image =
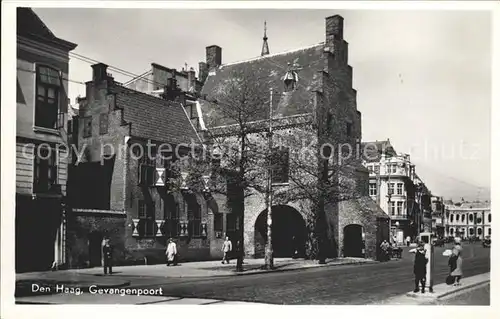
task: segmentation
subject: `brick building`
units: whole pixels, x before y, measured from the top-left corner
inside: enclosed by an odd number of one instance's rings
[[[175,97],[168,94],[160,98],[127,88],[114,80],[104,64],[97,64],[93,67],[93,80],[87,83],[86,97],[79,100],[78,114],[71,121],[70,139],[77,148],[72,157],[68,186],[68,198],[71,208],[71,215],[68,219],[68,263],[71,268],[101,265],[101,244],[104,236],[109,236],[115,248],[115,264],[153,263],[164,262],[165,244],[168,238],[175,238],[182,260],[201,260],[219,256],[221,242],[213,237],[214,218],[210,203],[201,193],[173,187],[166,181],[182,179],[184,167],[179,159],[190,151],[189,147],[193,142],[201,145],[201,138],[190,121],[182,103],[182,95]],[[179,92],[178,87],[166,86],[165,92]],[[164,173],[159,176],[156,168],[164,169]]]
[[[17,86],[16,151],[16,207],[15,230],[15,266],[17,272],[43,270],[48,270],[55,264],[65,264],[64,219],[64,209],[63,205],[66,188],[68,150],[67,146],[66,121],[68,102],[67,98],[69,62],[69,53],[78,45],[56,37],[30,8],[17,8]]]
[[[230,100],[238,100],[237,95],[244,91],[249,92],[245,99],[242,95],[239,101],[254,100],[252,105],[261,107],[260,101],[269,101],[269,92],[273,90],[272,109],[273,144],[285,143],[285,149],[281,151],[281,170],[273,181],[273,247],[275,256],[290,256],[295,249],[304,250],[307,222],[311,215],[312,199],[301,199],[282,196],[293,192],[297,185],[297,173],[292,166],[292,154],[303,145],[296,138],[303,137],[303,142],[312,142],[315,146],[313,153],[317,152],[322,144],[329,143],[335,146],[345,143],[354,147],[361,138],[361,115],[356,106],[356,92],[352,87],[352,68],[348,64],[348,45],[343,36],[343,18],[339,16],[326,17],[326,35],[325,42],[308,47],[270,55],[266,34],[261,56],[246,61],[222,64],[222,48],[215,45],[206,48],[206,61],[199,73],[207,73],[201,93],[199,115],[207,129],[204,133],[208,144],[221,145],[220,139],[224,137],[224,143],[238,143],[238,120],[228,115],[223,109],[230,107],[219,100],[221,94]],[[326,214],[325,226],[328,233],[329,257],[344,256],[362,256],[375,257],[379,243],[389,235],[388,218],[368,195],[368,172],[358,161],[352,160],[343,168],[349,173],[333,175],[331,181],[347,180],[351,188],[338,190],[340,194],[323,204]],[[242,226],[245,254],[252,257],[263,257],[266,238],[266,194],[258,190],[259,185],[245,194],[245,214],[230,208],[221,208],[223,234],[232,232],[234,241],[240,239],[241,227],[236,232],[228,228],[229,220],[239,219],[243,222],[231,223]],[[262,136],[268,124],[269,111],[267,105],[244,120],[252,123],[248,140],[259,145],[266,145],[266,138]],[[329,163],[318,161],[316,157],[310,168],[317,172],[320,166]],[[241,82],[241,89],[231,90],[230,85]],[[312,177],[314,183],[318,183],[317,177]]]

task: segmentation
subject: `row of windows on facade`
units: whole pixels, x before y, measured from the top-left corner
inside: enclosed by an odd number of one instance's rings
[[[393,183],[389,183],[388,186],[388,193],[391,195],[395,194],[394,193],[394,188],[396,185],[397,189],[397,195],[403,195],[404,188],[403,187],[403,183]],[[369,192],[370,196],[376,196],[377,194],[377,184],[375,183],[370,183],[369,186]]]
[[[139,200],[138,205],[138,215],[139,221],[138,226],[138,232],[140,237],[155,237],[157,233],[155,229],[156,225],[155,210],[155,202],[147,202],[143,200]],[[166,208],[164,218],[163,234],[168,237],[175,238],[179,237],[180,233],[180,218],[179,205],[176,203],[170,203]],[[193,197],[186,201],[187,205],[188,232],[190,237],[196,238],[202,236],[202,222],[200,206]],[[215,233],[223,234],[223,219],[225,214],[227,216],[226,225],[226,233],[237,232],[239,228],[238,217],[234,214],[230,214],[214,213],[214,220],[213,229]]]
[[[398,164],[387,164],[383,166],[386,167],[386,171],[392,174],[396,174],[399,166]],[[366,166],[370,173],[380,174],[380,164],[374,164],[372,165],[370,164]]]
[[[103,113],[99,114],[99,135],[103,135],[108,133],[108,113]],[[88,116],[83,118],[83,138],[87,138],[92,136],[92,116]],[[68,131],[70,131],[73,129],[69,126]]]
[[[35,90],[36,90],[35,113],[34,126],[39,127],[53,129],[57,129],[63,126],[64,115],[60,112],[59,107],[62,88],[63,88],[61,75],[58,70],[45,66],[36,64],[36,85]]]
[[[477,216],[477,214],[449,214],[449,222],[452,223],[454,222],[457,223],[461,222],[464,223],[468,222],[469,223],[481,224],[483,221],[481,216]],[[489,224],[490,222],[491,224],[491,213],[489,213],[487,219]],[[466,215],[468,215],[468,219],[467,220]]]
[[[456,232],[457,235],[460,233],[465,234],[465,229],[458,229],[455,231],[454,227],[449,229],[449,233],[452,237]],[[476,232],[475,233],[474,228],[469,228],[469,236],[474,236]],[[477,235],[480,236],[484,233],[483,232],[482,228],[477,228]],[[491,236],[491,228],[488,228],[487,235],[490,236]]]

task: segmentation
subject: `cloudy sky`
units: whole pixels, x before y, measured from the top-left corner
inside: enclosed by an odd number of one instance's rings
[[[56,9],[40,8],[34,10],[57,36],[78,44],[74,52],[136,74],[147,72],[152,62],[179,69],[185,64],[196,69],[199,61],[205,61],[205,46],[216,44],[223,48],[223,64],[247,59],[260,55],[264,19],[267,23],[270,51],[274,53],[315,44],[324,41],[324,17],[340,13],[345,19],[344,37],[349,43],[349,63],[354,69],[354,86],[358,92],[358,108],[363,114],[363,141],[369,141],[389,139],[398,152],[410,153],[420,175],[435,194],[447,197],[475,199],[489,196],[490,178],[491,38],[491,18],[489,12],[469,11],[272,10],[186,10],[164,9]],[[73,59],[70,63],[70,80],[83,82],[91,80],[91,64]],[[70,96],[85,95],[84,85],[70,82]],[[126,82],[130,77],[114,74],[116,81]]]

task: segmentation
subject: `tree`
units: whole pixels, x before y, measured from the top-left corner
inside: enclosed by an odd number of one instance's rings
[[[213,192],[226,195],[233,213],[237,213],[239,217],[239,252],[244,253],[243,235],[245,207],[244,202],[246,197],[251,196],[256,192],[265,193],[266,189],[265,181],[267,156],[266,144],[262,142],[266,137],[262,129],[263,125],[262,120],[267,118],[269,101],[268,89],[264,83],[254,76],[250,69],[231,73],[216,87],[212,96],[208,97],[210,108],[207,118],[207,125],[210,157],[213,161],[212,170],[214,177]]]

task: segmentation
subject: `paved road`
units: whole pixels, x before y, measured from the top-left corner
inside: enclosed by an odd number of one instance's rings
[[[449,298],[445,300],[439,301],[435,304],[444,305],[490,305],[490,284],[483,286],[476,289],[470,290],[466,292],[456,296]]]
[[[348,266],[324,267],[294,271],[219,278],[201,278],[169,280],[162,279],[145,278],[141,281],[133,280],[133,287],[139,287],[149,286],[153,288],[162,287],[166,296],[192,297],[228,300],[261,302],[275,304],[367,304],[405,293],[413,289],[413,255],[408,253],[406,248],[402,260],[392,261],[383,263]],[[483,248],[478,244],[464,244],[463,256],[464,260],[464,276],[470,276],[490,271],[490,250]],[[436,248],[435,271],[434,284],[443,283],[448,272],[447,267],[447,258],[442,256],[443,248]]]

